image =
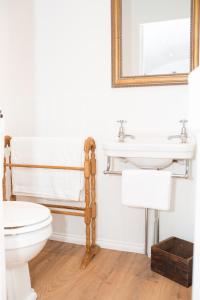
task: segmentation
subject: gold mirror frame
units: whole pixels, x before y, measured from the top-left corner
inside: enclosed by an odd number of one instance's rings
[[[145,76],[122,76],[122,25],[122,13],[121,9],[122,5],[122,0],[111,0],[112,28],[112,87],[121,87],[142,86],[163,85],[188,84],[188,73],[159,75]],[[199,65],[199,24],[200,4],[200,0],[191,0],[191,51],[190,60],[191,58],[190,69],[192,70]]]

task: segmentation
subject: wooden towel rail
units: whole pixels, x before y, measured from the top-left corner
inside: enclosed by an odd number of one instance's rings
[[[71,166],[60,166],[21,164],[11,164],[11,149],[7,159],[5,154],[4,161],[3,191],[3,200],[6,201],[7,199],[7,193],[6,172],[9,167],[10,173],[10,177],[11,193],[10,200],[16,200],[16,196],[12,192],[12,168],[31,168],[52,169],[80,171],[84,172],[84,178],[85,200],[84,207],[80,207],[76,206],[55,204],[47,203],[49,204],[40,203],[48,207],[49,207],[52,213],[59,214],[82,217],[84,218],[86,229],[86,247],[84,256],[81,264],[81,268],[85,269],[91,260],[96,254],[100,248],[96,244],[96,179],[95,181],[96,173],[96,164],[95,151],[96,147],[95,142],[93,138],[90,137],[85,140],[84,147],[84,166],[77,167]],[[5,148],[10,148],[11,136],[5,136]]]

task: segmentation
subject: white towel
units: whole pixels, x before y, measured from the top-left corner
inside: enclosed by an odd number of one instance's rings
[[[65,200],[82,201],[84,197],[83,193],[84,187],[83,172],[78,171],[43,169],[23,168],[13,168],[13,195],[21,195],[45,198],[50,199],[58,199]],[[83,148],[84,142],[80,139],[54,138],[48,138],[28,137],[22,138],[12,138],[11,143],[11,162],[14,164],[27,164],[46,165],[69,166],[83,166]]]
[[[122,173],[122,204],[134,207],[149,208],[161,210],[170,210],[171,186],[171,172],[167,171],[147,170],[124,170]]]

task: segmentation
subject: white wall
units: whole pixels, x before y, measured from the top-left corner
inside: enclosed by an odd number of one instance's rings
[[[5,270],[5,250],[4,246],[3,219],[3,210],[2,203],[3,199],[2,184],[0,186],[0,275],[0,299],[2,300],[6,300],[6,295]],[[2,183],[3,173],[3,153],[4,135],[4,125],[3,120],[4,119],[0,118],[0,180]]]
[[[89,135],[95,138],[97,145],[97,190],[98,212],[98,233],[97,237],[101,245],[118,249],[142,251],[144,239],[144,232],[143,211],[139,209],[132,209],[122,206],[120,202],[120,177],[106,177],[103,173],[105,166],[105,160],[102,149],[102,145],[105,141],[116,137],[118,128],[115,120],[122,119],[128,119],[127,132],[168,130],[177,133],[179,129],[178,121],[187,114],[188,86],[171,86],[115,89],[111,88],[111,62],[110,1],[104,0],[99,1],[81,0],[74,1],[56,0],[34,0],[34,12],[30,10],[26,0],[19,0],[15,14],[20,14],[18,10],[23,9],[27,17],[27,26],[21,29],[30,32],[23,38],[28,42],[33,36],[33,45],[27,49],[22,48],[30,58],[29,63],[33,61],[35,66],[28,66],[27,80],[34,83],[34,88],[29,87],[29,97],[25,98],[22,90],[18,95],[18,101],[14,102],[16,92],[3,104],[7,115],[7,128],[10,134],[20,135],[67,136]],[[194,204],[192,194],[193,181],[177,180],[174,194],[175,204],[175,211],[161,214],[161,238],[174,235],[190,240],[193,239]],[[57,216],[54,223],[56,237],[62,239],[66,233],[69,241],[82,241],[84,233],[83,221],[76,218]],[[25,77],[20,75],[16,86],[21,86]],[[9,24],[15,22],[10,13]],[[13,83],[8,79],[9,84],[13,87]],[[29,25],[28,18],[29,13],[31,17]],[[17,58],[23,63],[23,57]],[[32,16],[34,20],[34,29],[33,31]],[[12,67],[18,70],[19,65]],[[15,0],[10,1],[14,6]]]
[[[3,109],[8,132],[12,132],[12,134],[16,134],[21,131],[23,135],[29,134],[34,126],[34,55],[34,13],[33,4],[34,0],[21,0],[13,1],[15,0],[6,1],[0,1],[0,39],[1,37],[0,58],[0,108]]]

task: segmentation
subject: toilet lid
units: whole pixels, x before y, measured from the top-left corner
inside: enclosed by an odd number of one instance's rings
[[[43,222],[45,220],[49,218],[50,214],[50,210],[46,207],[42,205],[29,202],[17,201],[5,201],[3,202],[4,222],[4,228],[14,228],[28,226]]]

